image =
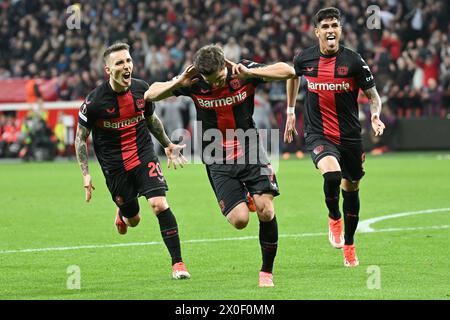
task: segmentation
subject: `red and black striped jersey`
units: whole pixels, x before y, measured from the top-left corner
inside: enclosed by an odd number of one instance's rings
[[[230,157],[234,159],[243,155],[243,150],[236,139],[226,139],[227,131],[241,129],[245,132],[253,131],[258,135],[252,116],[254,111],[254,96],[257,85],[265,81],[261,78],[256,78],[242,79],[232,78],[232,72],[231,68],[227,68],[227,74],[225,85],[219,88],[214,88],[204,80],[200,73],[192,78],[197,80],[191,87],[182,87],[173,91],[174,95],[178,96],[182,95],[191,97],[196,107],[197,121],[200,121],[202,128],[202,149],[205,150],[209,143],[203,134],[210,129],[217,129],[222,135],[223,139],[221,142],[224,153],[230,155],[229,150],[235,150]],[[239,62],[248,68],[252,68],[264,66],[255,62],[247,60]],[[244,153],[248,153],[249,149],[246,145]],[[219,161],[221,157],[215,156]]]
[[[146,119],[154,113],[154,103],[144,101],[144,94],[149,86],[145,81],[133,78],[129,89],[121,94],[114,91],[107,80],[91,92],[87,97],[80,109],[78,118],[79,124],[91,130],[95,152],[103,171],[107,174],[124,170],[129,171],[141,163],[151,160],[154,156],[154,150]]]
[[[294,66],[297,76],[304,76],[307,83],[307,92],[305,102],[305,137],[309,135],[322,135],[334,143],[339,144],[349,144],[361,142],[361,126],[358,116],[358,105],[357,100],[359,89],[365,90],[375,86],[374,79],[368,66],[359,54],[343,46],[333,55],[325,55],[320,52],[319,44],[304,50],[294,57]]]

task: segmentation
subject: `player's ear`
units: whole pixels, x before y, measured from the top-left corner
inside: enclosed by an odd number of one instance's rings
[[[109,66],[105,64],[104,69],[106,73],[106,74],[110,75],[111,74],[111,70]]]
[[[315,27],[314,32],[317,38],[319,38],[319,28],[317,27]]]

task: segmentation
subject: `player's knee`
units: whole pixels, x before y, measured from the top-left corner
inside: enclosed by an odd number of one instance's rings
[[[228,221],[237,229],[244,229],[248,224],[249,220],[249,216],[248,209],[244,209],[246,208],[239,206],[235,208],[234,208],[227,216]]]
[[[240,217],[232,222],[233,226],[237,229],[239,230],[243,229],[248,225],[249,219],[247,218]]]
[[[359,190],[359,181],[353,182],[346,179],[344,179],[343,182],[343,190],[347,192],[355,192]]]
[[[263,209],[257,212],[259,220],[266,222],[271,221],[275,215],[273,207],[269,206],[265,206]]]
[[[273,203],[270,201],[266,201],[259,205],[257,205],[257,212],[259,220],[266,222],[272,220],[274,216],[274,210]]]
[[[140,217],[138,213],[137,215],[134,215],[136,216],[130,218],[126,218],[126,222],[129,227],[135,227],[139,224],[140,220]]]
[[[169,207],[169,206],[165,197],[152,197],[154,198],[149,198],[148,201],[152,209],[155,214],[158,214],[168,209]]]
[[[327,172],[323,174],[324,180],[325,185],[329,186],[331,188],[335,188],[340,186],[342,178],[342,174],[341,171],[334,171],[330,172]]]
[[[273,200],[273,196],[268,194],[264,194],[262,195],[255,195],[254,198],[257,211],[257,213],[259,220],[264,221],[271,221],[275,215],[274,210]]]

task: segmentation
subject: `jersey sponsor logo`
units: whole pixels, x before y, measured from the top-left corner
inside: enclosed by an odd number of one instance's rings
[[[309,90],[318,91],[347,91],[351,90],[351,86],[349,82],[343,80],[341,83],[330,83],[314,82],[308,79],[307,80],[308,88]]]
[[[365,78],[367,83],[368,82],[369,82],[374,79],[373,75],[369,75],[371,76]]]
[[[145,105],[145,103],[144,99],[138,99],[137,98],[136,103],[137,108],[141,110],[144,109]]]
[[[347,66],[338,66],[336,70],[338,75],[343,76],[347,75],[348,73],[349,67]]]
[[[314,71],[314,67],[306,67],[305,70],[307,72],[313,72]]]
[[[197,99],[197,101],[200,107],[206,108],[223,107],[232,106],[239,103],[243,102],[247,97],[247,93],[248,92],[244,91],[237,94],[230,96],[222,98],[214,99],[200,99],[202,98]]]
[[[106,120],[103,121],[103,127],[107,129],[117,129],[124,128],[137,123],[145,118],[143,114],[141,114],[137,116],[132,118],[119,121],[115,122]]]

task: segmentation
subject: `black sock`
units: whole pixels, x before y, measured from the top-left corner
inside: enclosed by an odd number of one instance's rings
[[[339,220],[341,217],[341,213],[339,209],[339,200],[340,186],[342,175],[340,171],[334,171],[332,172],[328,172],[323,174],[324,180],[324,184],[323,188],[325,196],[326,205],[329,211],[329,217],[334,220]]]
[[[356,231],[358,225],[359,217],[360,206],[359,195],[359,190],[351,192],[347,192],[342,189],[343,201],[343,207],[345,227],[345,235],[344,233],[345,241],[345,245],[352,245],[354,242],[354,235]]]
[[[173,214],[169,208],[164,211],[158,214],[157,215],[163,240],[171,256],[172,260],[172,265],[179,262],[182,262],[181,253],[180,241],[178,232],[178,228],[175,216]]]
[[[278,232],[277,221],[275,216],[271,221],[265,222],[260,220],[259,238],[261,247],[263,264],[262,265],[261,271],[266,272],[272,272],[274,260],[277,252]]]

